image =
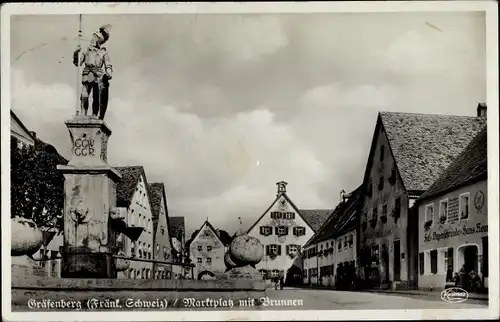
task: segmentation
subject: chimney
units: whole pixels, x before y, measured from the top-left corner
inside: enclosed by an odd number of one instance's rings
[[[286,188],[287,182],[281,181],[276,183],[278,188],[277,191],[277,197],[279,197],[281,195],[286,193]]]
[[[29,131],[29,132],[33,138],[36,138],[36,132],[34,131]]]
[[[477,117],[482,117],[486,118],[487,116],[487,107],[486,103],[479,103],[477,109]]]

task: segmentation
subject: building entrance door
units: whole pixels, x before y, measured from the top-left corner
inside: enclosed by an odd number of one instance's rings
[[[395,240],[394,243],[394,264],[393,268],[394,272],[394,281],[400,281],[401,261],[400,241],[401,240]]]
[[[478,251],[477,246],[473,245],[469,246],[464,247],[464,263],[466,271],[467,272],[471,272],[469,271],[473,270],[477,272],[478,264]]]

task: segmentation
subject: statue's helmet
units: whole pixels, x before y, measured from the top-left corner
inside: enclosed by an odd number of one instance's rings
[[[109,31],[111,27],[111,25],[104,25],[97,30],[99,31],[94,32],[94,36],[96,36],[98,40],[97,43],[100,46],[107,42],[107,41],[109,38]]]

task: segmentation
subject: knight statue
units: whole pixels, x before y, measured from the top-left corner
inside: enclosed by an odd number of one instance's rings
[[[81,107],[81,111],[86,116],[89,108],[89,97],[92,92],[92,115],[98,117],[102,120],[106,113],[109,95],[109,80],[111,80],[113,71],[110,59],[105,47],[101,47],[109,40],[109,24],[100,28],[93,35],[88,47],[80,54],[81,48],[79,45],[73,55],[73,64],[78,67],[83,65],[82,78]]]

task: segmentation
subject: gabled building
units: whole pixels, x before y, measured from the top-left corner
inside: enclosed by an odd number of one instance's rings
[[[172,261],[172,244],[170,236],[167,202],[165,188],[163,183],[149,183],[149,188],[151,199],[152,220],[153,226],[153,236],[154,254],[153,259],[161,261]],[[154,270],[153,278],[158,279],[170,279],[172,274],[172,264],[153,263]]]
[[[412,288],[417,287],[418,215],[413,206],[416,199],[421,196],[486,124],[486,118],[478,110],[478,117],[424,114],[379,112],[363,181],[363,207],[358,218],[359,246],[358,254],[362,268],[361,275],[366,287]]]
[[[126,221],[128,226],[135,227],[142,227],[143,230],[137,241],[130,240],[123,234],[118,235],[118,247],[119,251],[123,251],[127,256],[135,257],[139,259],[153,259],[153,216],[151,204],[151,197],[149,192],[147,179],[143,166],[126,166],[124,167],[114,167],[122,176],[121,180],[118,182],[116,190],[117,196],[117,206],[122,207],[127,209],[127,216]],[[153,278],[153,262],[130,261],[130,266],[127,271],[119,273],[118,278],[141,279],[148,279]]]
[[[302,281],[302,264],[298,262],[304,244],[313,236],[315,232],[324,222],[332,210],[299,210],[287,195],[286,190],[287,183],[282,181],[277,183],[278,189],[276,197],[269,207],[247,231],[248,235],[258,238],[264,247],[264,257],[256,266],[266,280],[274,277],[281,276],[285,277],[285,282],[290,283],[290,276]]]
[[[195,265],[193,275],[195,280],[219,278],[224,274],[226,266],[225,267],[224,257],[229,245],[225,244],[219,236],[219,231],[214,228],[207,219],[200,228],[186,244],[189,250],[189,257],[194,265]]]
[[[340,202],[325,222],[316,233],[304,246],[304,250],[302,255],[304,268],[303,283],[307,285],[317,285],[329,287],[339,287],[337,282],[340,277],[347,277],[352,278],[355,272],[356,252],[356,213],[359,207],[361,186],[348,194],[342,193]],[[342,283],[346,278],[341,279]]]
[[[10,111],[11,138],[14,138],[19,148],[23,146],[35,146],[35,136],[34,132],[29,131],[26,127],[12,110]]]
[[[443,289],[446,283],[453,284],[453,276],[463,268],[465,273],[475,272],[480,276],[483,287],[488,288],[488,212],[487,159],[487,131],[485,127],[416,202],[418,206],[419,250],[419,270],[418,287],[424,289]]]

